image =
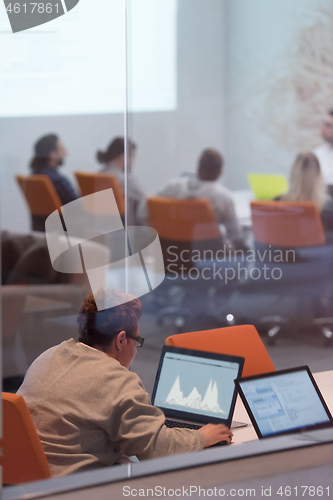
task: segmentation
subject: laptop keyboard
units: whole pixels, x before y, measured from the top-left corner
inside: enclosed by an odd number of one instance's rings
[[[167,419],[166,418],[165,423],[166,427],[170,428],[174,428],[176,427],[181,428],[185,428],[197,430],[201,428],[203,426],[189,423],[176,421]]]
[[[165,422],[166,427],[171,428],[186,428],[196,430],[200,429],[203,426],[199,425],[182,422],[166,419]],[[211,446],[212,447],[226,445],[228,444],[227,441],[221,441]]]

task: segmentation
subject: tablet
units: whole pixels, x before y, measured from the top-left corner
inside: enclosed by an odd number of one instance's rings
[[[245,378],[235,379],[235,384],[257,434],[259,439],[281,435],[333,426],[333,418],[308,367],[304,366]]]

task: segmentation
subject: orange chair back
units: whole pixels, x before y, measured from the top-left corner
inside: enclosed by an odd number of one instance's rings
[[[203,241],[207,240],[220,239],[221,235],[210,204],[208,200],[200,199],[179,200],[162,197],[152,197],[147,199],[148,205],[150,224],[158,233],[161,238],[174,241]]]
[[[251,207],[253,227],[254,239],[257,242],[283,247],[305,247],[325,244],[326,240],[323,226],[318,208],[316,204],[312,202],[295,202],[279,201],[265,202],[256,201],[251,203]]]
[[[47,460],[43,449],[32,420],[30,413],[22,396],[16,394],[6,393],[2,393],[3,417],[3,457],[1,461],[3,468],[3,483],[10,485],[18,484],[50,478],[50,472]]]
[[[181,334],[171,336],[166,339],[165,344],[169,346],[198,350],[217,353],[244,357],[245,361],[242,376],[245,377],[275,371],[274,366],[262,341],[261,340],[257,331],[253,325],[242,325]]]
[[[81,192],[82,196],[86,196],[101,191],[112,188],[118,208],[120,215],[124,216],[125,212],[125,201],[123,192],[116,177],[114,175],[106,173],[90,173],[78,171],[75,173]]]
[[[25,176],[17,175],[16,178],[19,185],[25,197],[32,215],[39,216],[47,216],[62,206],[61,201],[51,180],[48,176],[42,175],[37,175]]]

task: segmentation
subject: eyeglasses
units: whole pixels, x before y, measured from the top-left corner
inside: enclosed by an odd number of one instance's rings
[[[134,340],[135,340],[136,344],[136,345],[138,348],[143,346],[144,342],[144,338],[139,336],[134,336],[136,337],[128,335],[126,336]]]

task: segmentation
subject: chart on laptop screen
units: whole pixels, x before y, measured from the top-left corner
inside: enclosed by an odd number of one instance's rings
[[[219,418],[227,418],[229,414],[231,404],[234,391],[234,381],[237,377],[240,364],[221,360],[204,358],[176,353],[166,353],[161,371],[159,382],[155,398],[155,405],[164,408]]]
[[[256,421],[262,436],[270,435],[304,427],[329,422],[329,418],[311,381],[307,371],[302,371],[264,378],[260,378],[257,380],[240,382],[241,388]]]

